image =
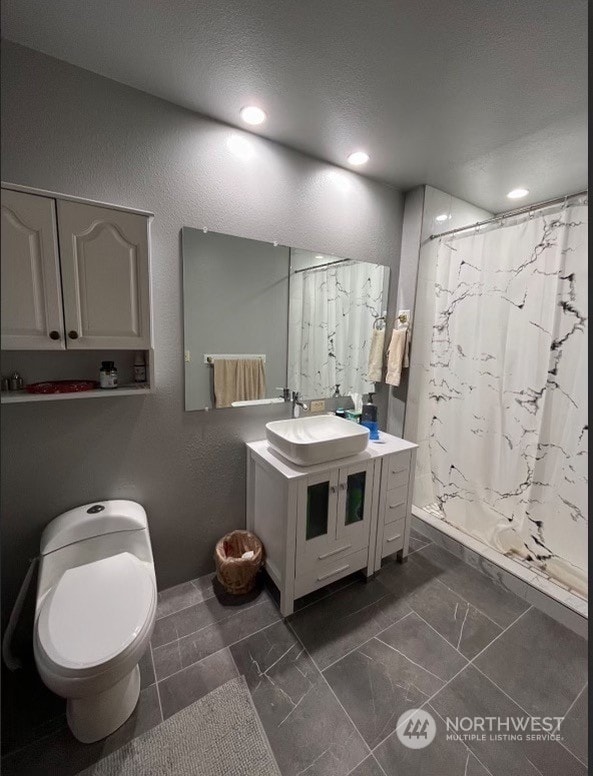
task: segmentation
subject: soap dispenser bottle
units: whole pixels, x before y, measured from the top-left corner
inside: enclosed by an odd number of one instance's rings
[[[368,421],[377,422],[377,406],[373,404],[373,393],[368,393],[369,401],[363,404],[362,407],[361,421]]]
[[[372,403],[373,394],[369,392],[369,401],[363,404],[362,409],[361,419],[360,423],[369,429],[369,439],[375,441],[379,440],[377,416],[377,406]]]

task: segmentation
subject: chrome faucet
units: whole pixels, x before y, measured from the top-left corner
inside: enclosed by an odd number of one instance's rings
[[[302,401],[297,391],[292,391],[292,414],[293,418],[299,417],[299,411],[296,409],[299,407],[306,411],[308,410],[308,404]]]

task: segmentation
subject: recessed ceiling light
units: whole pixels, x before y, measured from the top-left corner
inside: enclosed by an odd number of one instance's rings
[[[529,190],[522,188],[517,188],[510,191],[507,195],[508,198],[513,199],[517,199],[522,198],[529,194]]]
[[[323,255],[317,255],[316,254],[315,259],[322,259],[324,258]]]
[[[450,215],[446,213],[436,215],[435,220],[438,222],[443,222],[449,219]]]
[[[348,156],[347,160],[351,165],[358,166],[366,164],[369,160],[369,156],[366,152],[362,151],[355,151]]]
[[[268,115],[260,108],[256,106],[247,106],[241,109],[240,115],[244,122],[250,125],[258,125],[264,122]]]

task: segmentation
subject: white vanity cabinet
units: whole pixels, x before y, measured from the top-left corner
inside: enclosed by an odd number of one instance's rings
[[[381,434],[381,443],[370,442],[362,453],[352,457],[309,467],[299,467],[283,458],[269,447],[266,440],[247,444],[247,528],[260,537],[265,547],[267,572],[280,590],[282,615],[287,616],[293,612],[294,600],[361,569],[370,577],[380,568],[382,559],[387,555],[398,553],[401,560],[407,555],[415,449],[414,444],[387,434]]]
[[[12,189],[2,187],[2,349],[7,350],[146,350],[150,348],[149,225],[151,215],[53,195]]]

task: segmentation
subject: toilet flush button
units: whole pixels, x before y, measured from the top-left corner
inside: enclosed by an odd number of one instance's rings
[[[88,514],[95,514],[100,512],[104,510],[105,506],[100,504],[96,504],[86,510]]]

